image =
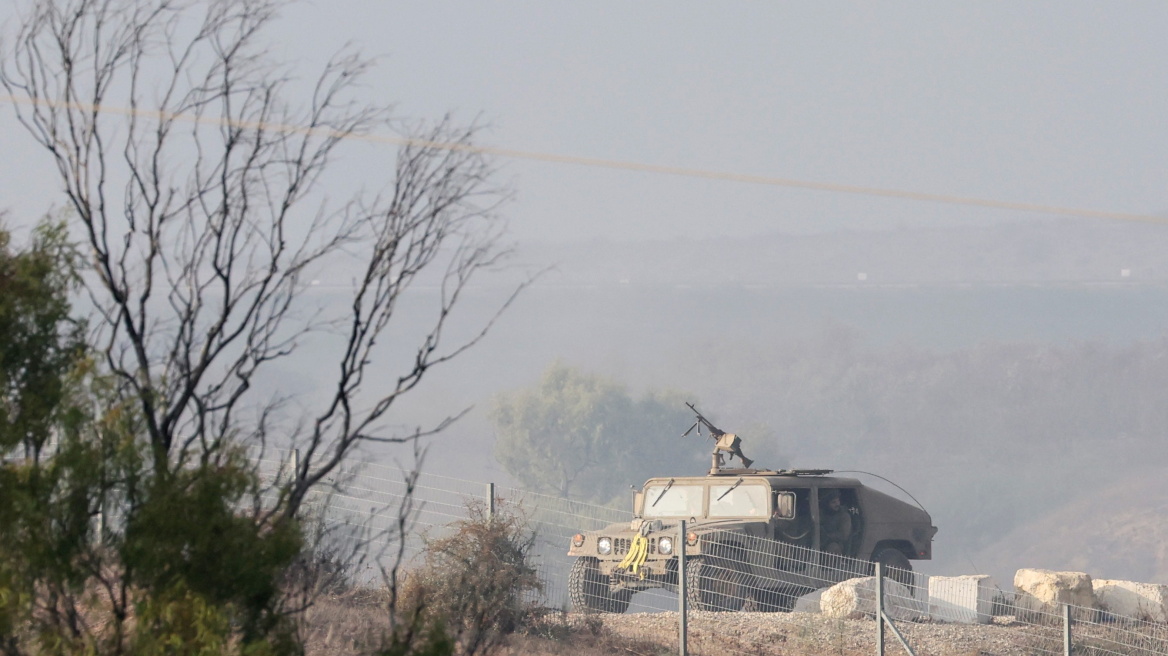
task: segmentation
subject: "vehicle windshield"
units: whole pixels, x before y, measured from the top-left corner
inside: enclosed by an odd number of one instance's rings
[[[703,486],[699,485],[676,484],[671,481],[670,483],[656,483],[646,487],[643,495],[644,501],[643,516],[647,518],[658,517],[698,517],[702,516],[703,498]]]
[[[761,485],[755,485],[736,483],[722,485],[712,485],[710,489],[710,517],[767,517],[767,507],[769,488]]]

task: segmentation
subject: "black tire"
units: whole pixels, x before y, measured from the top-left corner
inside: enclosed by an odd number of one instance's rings
[[[752,595],[753,603],[753,610],[757,612],[778,612],[789,609],[783,609],[783,599],[784,597],[782,589],[769,589],[761,588],[753,591]]]
[[[905,586],[911,595],[915,596],[913,571],[911,563],[905,554],[898,549],[890,547],[878,550],[872,557],[872,562],[883,564],[886,577]]]
[[[746,599],[746,589],[741,582],[743,577],[733,562],[718,557],[708,556],[687,559],[686,568],[687,598],[690,609],[706,611],[735,612],[741,609]]]
[[[612,592],[608,578],[600,573],[597,559],[592,557],[579,557],[570,570],[568,584],[570,599],[575,610],[620,614],[628,608],[633,591],[627,590]]]
[[[773,589],[756,589],[753,594],[754,608],[757,612],[791,612],[799,598],[813,590],[809,588],[792,585],[782,585]]]

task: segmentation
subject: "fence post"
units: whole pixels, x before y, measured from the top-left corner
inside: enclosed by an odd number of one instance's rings
[[[677,573],[678,577],[679,615],[679,656],[687,656],[688,652],[687,639],[687,599],[688,595],[686,578],[686,520],[680,520],[679,537],[677,542],[678,548],[678,564]]]
[[[106,496],[106,491],[102,489],[99,500],[97,518],[97,540],[98,544],[105,544],[106,540],[107,522],[107,514],[105,498]]]
[[[875,565],[875,612],[877,627],[877,652],[878,656],[885,656],[884,599],[883,583],[884,579],[883,564],[878,561]]]
[[[488,518],[493,519],[496,512],[496,503],[495,484],[491,482],[486,484],[487,508]]]
[[[299,474],[300,462],[300,450],[293,448],[289,455],[288,467],[289,469],[287,482],[294,484],[296,481]]]
[[[1069,604],[1063,604],[1063,638],[1064,656],[1071,656],[1072,652],[1072,632],[1071,628],[1072,624],[1071,612],[1071,608]]]

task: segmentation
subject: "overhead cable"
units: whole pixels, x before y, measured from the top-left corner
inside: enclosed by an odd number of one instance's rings
[[[28,105],[78,109],[91,113],[107,113],[138,116],[160,120],[177,120],[250,129],[256,129],[405,146],[418,146],[437,149],[478,153],[513,159],[575,165],[694,178],[888,198],[1044,214],[1135,222],[1168,224],[1168,216],[1080,208],[873,187],[671,166],[638,162],[561,154],[452,142],[433,141],[381,134],[357,134],[325,128],[315,128],[286,124],[214,118],[169,112],[0,95],[0,102]]]

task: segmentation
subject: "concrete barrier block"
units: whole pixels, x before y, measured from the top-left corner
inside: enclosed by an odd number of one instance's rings
[[[820,588],[798,598],[795,603],[792,612],[814,613],[817,614],[821,612],[821,598],[825,589]]]
[[[934,621],[971,624],[989,624],[992,620],[994,595],[999,594],[998,586],[992,577],[985,575],[950,576],[931,576],[928,583],[929,615]]]
[[[1099,579],[1092,581],[1094,592],[1099,605],[1102,610],[1116,616],[1130,617],[1142,620],[1163,623],[1168,622],[1168,585],[1141,583],[1128,581]]]

